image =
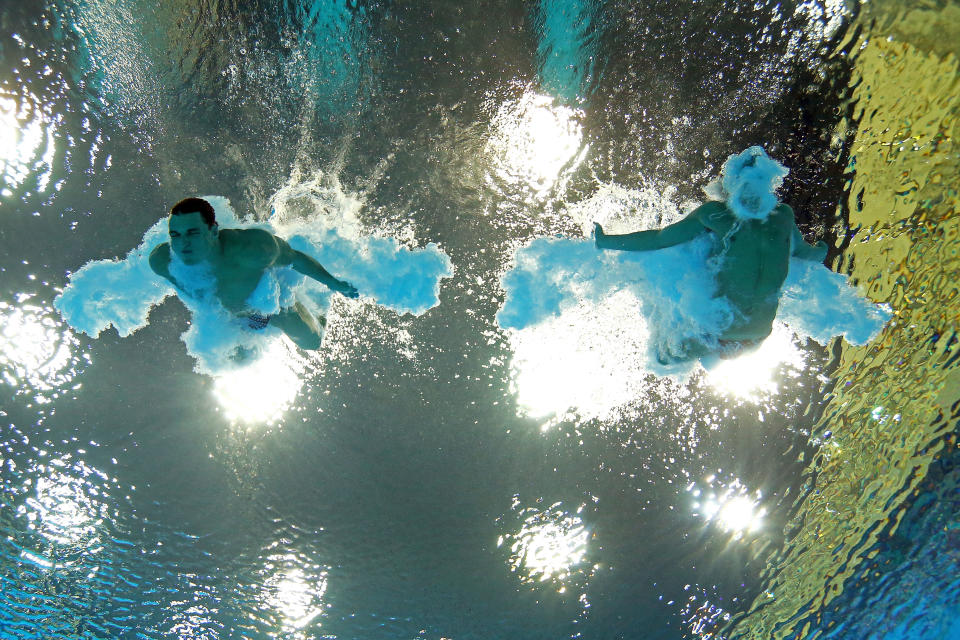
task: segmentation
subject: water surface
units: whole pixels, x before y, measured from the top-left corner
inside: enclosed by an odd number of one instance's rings
[[[0,5],[0,317],[0,637],[5,638],[763,638],[947,638],[957,633],[957,343],[957,4],[948,1],[907,8],[900,3],[496,1],[471,3],[381,1],[154,3],[143,0],[34,0]],[[792,170],[782,191],[808,238],[828,241],[830,265],[896,314],[881,338],[867,346],[801,344],[785,334],[768,365],[680,384],[639,373],[627,347],[616,369],[572,380],[576,394],[525,370],[517,347],[493,320],[503,298],[497,283],[515,249],[536,236],[583,234],[601,216],[629,228],[642,215],[666,218],[696,199],[727,156],[758,143]],[[123,256],[173,202],[194,193],[226,195],[239,213],[266,220],[278,194],[312,214],[320,203],[358,201],[356,234],[396,237],[412,248],[437,242],[456,266],[436,308],[415,319],[367,304],[335,304],[324,349],[293,361],[300,385],[275,412],[237,414],[216,380],[196,374],[180,339],[189,315],[174,299],[153,310],[149,325],[126,339],[108,331],[95,340],[71,331],[53,310],[52,300],[71,272],[90,260]],[[557,328],[547,337],[575,352],[584,337]],[[632,339],[620,325],[597,328],[607,341]],[[252,390],[277,380],[270,373],[254,379]]]

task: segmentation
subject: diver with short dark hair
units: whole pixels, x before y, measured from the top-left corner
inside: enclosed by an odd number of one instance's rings
[[[212,204],[201,198],[185,198],[172,206],[169,217],[169,241],[156,246],[148,258],[152,270],[172,283],[181,295],[218,302],[226,310],[243,321],[250,330],[263,330],[268,324],[280,329],[299,347],[309,350],[320,348],[326,318],[313,316],[299,300],[269,316],[257,312],[247,301],[260,285],[262,276],[270,268],[287,266],[347,297],[356,298],[359,292],[352,285],[333,276],[318,262],[309,256],[292,248],[286,241],[263,229],[219,229]]]

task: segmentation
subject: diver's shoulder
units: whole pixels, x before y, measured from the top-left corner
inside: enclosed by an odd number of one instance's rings
[[[268,231],[258,228],[228,228],[226,229],[221,229],[219,233],[221,242],[225,242],[238,245],[243,244],[253,244],[267,242],[274,239],[274,236]]]
[[[716,233],[725,234],[736,221],[733,214],[729,209],[724,202],[712,200],[702,204],[690,214],[706,228]]]
[[[715,220],[725,216],[732,216],[732,214],[724,201],[709,200],[696,208],[692,213],[701,219],[710,219]]]
[[[789,205],[782,203],[778,203],[778,204],[771,213],[769,218],[773,224],[779,228],[792,230],[795,225],[795,219],[793,210]]]
[[[247,228],[243,229],[224,229],[220,231],[220,237],[221,243],[226,253],[243,262],[253,262],[258,263],[271,260],[277,249],[277,238],[268,231],[256,228]]]

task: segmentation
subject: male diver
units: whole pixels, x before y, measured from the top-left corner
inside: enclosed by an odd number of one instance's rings
[[[712,186],[712,196],[721,199],[703,204],[679,221],[660,229],[617,235],[607,235],[596,222],[594,232],[596,246],[601,249],[632,251],[651,251],[681,244],[708,233],[712,243],[707,262],[716,273],[716,297],[726,297],[734,311],[732,320],[711,346],[695,339],[684,343],[684,354],[659,354],[662,364],[685,361],[710,355],[730,357],[756,347],[771,333],[778,306],[781,288],[787,276],[790,256],[822,263],[828,248],[822,240],[814,246],[807,244],[795,222],[793,211],[788,205],[779,203],[774,192],[788,171],[757,146],[727,159],[720,181]]]
[[[306,350],[318,349],[321,343],[325,318],[315,318],[299,301],[271,316],[265,316],[250,308],[247,303],[268,268],[289,266],[296,271],[323,284],[349,298],[359,297],[356,288],[332,275],[314,259],[294,249],[284,240],[262,229],[219,229],[212,204],[201,198],[186,198],[172,206],[169,217],[169,242],[156,246],[148,259],[152,270],[172,283],[181,295],[212,297],[253,330],[261,330],[269,324],[282,330],[297,346]],[[191,271],[206,274],[207,288],[178,280],[176,274]]]

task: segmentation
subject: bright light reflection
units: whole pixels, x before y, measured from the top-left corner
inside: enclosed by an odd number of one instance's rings
[[[758,507],[762,498],[759,490],[752,495],[747,490],[739,481],[735,479],[720,496],[713,492],[705,496],[693,484],[688,488],[699,500],[693,504],[693,508],[709,522],[732,534],[737,539],[761,529],[766,510]]]
[[[100,542],[98,531],[105,518],[105,506],[89,497],[99,490],[86,479],[91,474],[105,479],[104,475],[81,462],[72,467],[81,477],[76,477],[54,470],[48,475],[37,478],[35,496],[27,499],[19,511],[30,521],[29,528],[37,530],[40,535],[55,543],[66,546],[72,546],[82,543],[87,547],[97,546]],[[53,464],[64,464],[61,460]]]
[[[647,371],[643,369],[648,332],[634,296],[625,291],[609,297],[598,305],[586,303],[566,311],[560,316],[520,331],[512,331],[508,334],[513,353],[514,384],[518,404],[525,415],[540,418],[574,409],[584,418],[603,417],[613,408],[627,403],[636,398],[646,386]]]
[[[266,584],[266,604],[282,616],[284,627],[291,630],[303,629],[323,613],[322,599],[327,587],[326,575],[322,574],[317,578],[311,579],[300,568],[294,567],[270,578]]]
[[[556,104],[553,98],[528,91],[518,101],[507,103],[501,106],[492,121],[493,133],[486,146],[486,152],[494,158],[496,174],[507,183],[525,185],[533,188],[538,195],[542,195],[552,188],[563,170],[571,171],[581,162],[587,151],[586,145],[581,151],[582,137],[582,127],[579,122],[580,112],[564,105]]]
[[[559,509],[559,502],[542,513],[531,509],[524,510],[530,514],[525,520],[520,531],[509,538],[514,540],[510,548],[512,553],[509,563],[512,571],[520,573],[524,582],[565,581],[571,574],[572,569],[583,561],[586,555],[589,533],[579,516],[566,513]],[[502,545],[508,538],[502,537],[498,540],[498,546]]]
[[[715,518],[723,529],[733,532],[756,531],[760,526],[762,521],[762,513],[755,510],[756,505],[752,499],[744,496],[732,497],[720,505]]]
[[[43,162],[51,163],[54,146],[52,127],[45,127],[44,121],[34,113],[35,108],[31,100],[24,98],[21,103],[20,112],[17,111],[17,102],[7,97],[0,97],[0,174],[5,185],[0,194],[7,197],[12,194],[11,190],[21,184],[28,176],[31,170],[40,169]],[[38,150],[44,142],[45,137],[47,147],[42,161],[34,162]]]
[[[211,616],[211,612],[205,605],[194,603],[180,610],[179,608],[174,613],[176,620],[170,628],[167,636],[179,638],[181,640],[200,640],[208,638],[217,638],[216,632],[212,630],[217,625]],[[189,603],[185,601],[179,602],[175,601],[170,604],[175,607],[180,607]],[[195,601],[202,596],[198,593],[193,595]]]
[[[842,24],[844,19],[849,13],[843,0],[829,0],[821,1],[807,0],[796,7],[794,15],[806,17],[809,21],[805,27],[808,34],[817,36],[824,41],[832,37]]]
[[[214,385],[214,394],[228,419],[249,424],[268,424],[278,420],[293,402],[302,386],[302,367],[294,360],[281,340],[275,340],[259,358],[248,365],[217,376]]]
[[[57,320],[53,312],[34,305],[24,304],[18,307],[0,301],[0,374],[10,386],[17,388],[25,384],[38,391],[47,391],[62,387],[71,381],[76,374],[73,348],[79,343],[72,332]]]
[[[709,370],[705,381],[713,387],[726,394],[755,401],[763,396],[775,394],[779,387],[773,376],[783,364],[801,370],[804,365],[804,354],[794,342],[791,332],[783,324],[776,324],[770,336],[754,351],[729,360],[724,360]]]

